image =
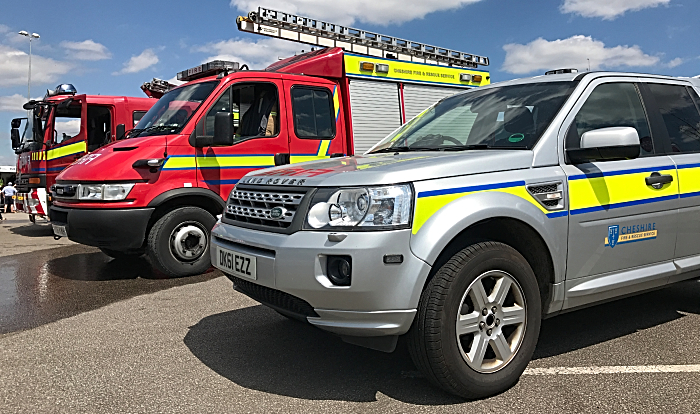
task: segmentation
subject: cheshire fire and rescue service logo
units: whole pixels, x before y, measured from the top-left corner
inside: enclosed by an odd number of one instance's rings
[[[608,242],[607,244],[612,248],[614,248],[618,241],[619,235],[619,225],[613,225],[608,227],[608,236],[607,240]]]
[[[608,227],[608,233],[605,239],[605,245],[613,248],[617,245],[640,241],[656,239],[658,232],[656,228],[656,222],[631,225],[625,225],[621,227],[618,225],[612,225]]]

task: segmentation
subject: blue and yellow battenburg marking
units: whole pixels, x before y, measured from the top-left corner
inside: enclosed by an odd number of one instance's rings
[[[425,191],[418,193],[412,231],[415,235],[425,223],[431,217],[439,210],[448,204],[460,198],[471,194],[485,192],[499,192],[517,196],[531,203],[538,208],[549,218],[554,218],[566,216],[567,210],[554,211],[550,211],[541,206],[538,201],[533,198],[527,190],[524,181],[513,181],[509,182],[453,188]]]
[[[608,172],[601,172],[568,176],[570,211],[571,216],[587,213],[671,200],[679,197],[677,170],[674,165],[669,166],[633,169]],[[660,189],[655,189],[645,184],[645,178],[652,172],[672,175],[675,179],[670,183],[666,184]]]
[[[608,227],[608,235],[604,241],[606,246],[613,248],[617,245],[640,241],[655,239],[657,236],[656,223],[646,223],[641,225],[625,226],[613,225]]]

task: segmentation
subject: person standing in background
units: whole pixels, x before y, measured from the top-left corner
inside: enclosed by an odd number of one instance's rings
[[[13,198],[16,194],[16,190],[10,181],[2,190],[2,194],[4,198],[5,206],[5,213],[12,213]]]

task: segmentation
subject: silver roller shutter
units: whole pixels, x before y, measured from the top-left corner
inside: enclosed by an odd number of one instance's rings
[[[405,120],[408,121],[439,100],[465,90],[462,88],[456,88],[427,86],[408,84],[404,84],[404,106],[406,114]]]
[[[400,107],[397,83],[377,81],[367,81],[352,79],[349,83],[355,154],[362,154],[401,125]]]

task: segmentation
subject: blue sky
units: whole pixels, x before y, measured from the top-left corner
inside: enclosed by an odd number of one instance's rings
[[[399,37],[490,57],[492,82],[539,74],[555,67],[576,67],[584,71],[590,58],[591,68],[656,73],[678,76],[700,76],[700,2],[693,0],[450,0],[428,2],[424,0],[298,0],[142,1],[122,0],[115,2],[73,0],[69,2],[38,0],[31,2],[6,0],[0,15],[0,165],[15,165],[9,139],[10,119],[23,115],[21,104],[26,100],[28,39],[17,34],[21,30],[40,33],[41,39],[32,43],[32,98],[38,98],[59,83],[73,83],[80,93],[143,96],[138,86],[154,77],[171,80],[177,72],[212,58],[235,59],[256,69],[309,47],[237,32],[235,17],[260,6],[264,6]]]

